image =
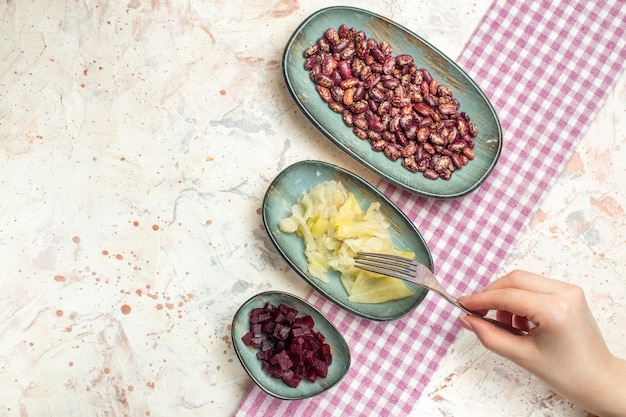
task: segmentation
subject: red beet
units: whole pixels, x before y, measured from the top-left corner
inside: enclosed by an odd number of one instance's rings
[[[332,362],[332,356],[330,347],[321,333],[314,331],[314,319],[310,316],[297,317],[298,310],[285,304],[277,306],[267,302],[263,308],[253,308],[250,313],[250,331],[243,335],[242,340],[245,345],[259,349],[256,354],[257,358],[262,361],[262,369],[273,377],[279,378],[287,385],[291,387],[297,387],[303,378],[313,382],[319,377],[323,378],[327,376],[329,366]]]

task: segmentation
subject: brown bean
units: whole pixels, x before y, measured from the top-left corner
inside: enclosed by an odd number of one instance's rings
[[[318,84],[317,86],[316,84],[316,89],[324,102],[329,103],[333,98],[329,89]]]
[[[338,36],[341,38],[346,38],[349,30],[347,24],[343,23],[339,26],[337,33],[338,31]]]
[[[389,89],[395,89],[401,86],[400,81],[400,80],[394,77],[383,80],[382,81],[382,86]]]
[[[356,54],[356,49],[354,45],[348,45],[347,47],[339,52],[336,53],[336,59],[339,60],[351,60]]]
[[[353,132],[358,138],[363,140],[367,139],[367,132],[364,130],[357,127],[353,127]]]
[[[327,75],[329,75],[333,73],[333,71],[337,69],[337,60],[331,55],[326,55],[322,61],[322,74]]]
[[[457,169],[459,169],[463,167],[463,163],[461,158],[458,154],[454,153],[450,156],[450,157],[454,165]]]
[[[415,139],[417,136],[418,128],[417,124],[411,124],[408,128],[404,130],[405,136],[409,139]]]
[[[439,109],[442,114],[451,115],[456,113],[456,106],[452,104],[440,104],[439,107]]]
[[[332,46],[333,45],[340,41],[339,40],[339,36],[337,32],[334,28],[329,28],[325,31],[324,36]]]
[[[369,129],[369,125],[366,119],[362,115],[358,115],[353,118],[353,122],[355,126],[363,130],[365,130]]]
[[[377,114],[381,116],[389,113],[389,112],[391,108],[391,103],[387,101],[382,101],[378,106],[377,110]]]
[[[344,109],[345,110],[344,106],[340,103],[336,101],[331,101],[328,105],[330,109],[337,113],[343,113]]]
[[[394,58],[390,57],[384,61],[382,71],[386,74],[392,74],[396,66],[396,61]]]
[[[411,55],[405,54],[401,54],[396,57],[396,64],[399,66],[406,66],[411,65],[414,63],[414,59]]]
[[[382,51],[377,47],[370,49],[370,53],[374,60],[379,63],[382,64],[385,62],[386,58]]]
[[[406,135],[400,130],[399,130],[395,132],[396,142],[397,142],[403,146],[405,146],[409,143],[407,137],[406,139]]]
[[[401,148],[395,144],[388,144],[384,149],[385,154],[390,160],[395,161],[403,157],[403,154]]]
[[[466,142],[461,140],[456,140],[450,144],[448,148],[452,151],[458,153],[462,152],[466,147]]]
[[[357,114],[361,114],[367,111],[368,107],[368,103],[364,100],[354,102],[350,107],[350,109],[353,113]]]
[[[320,49],[319,45],[315,44],[307,48],[304,53],[304,57],[308,58],[312,57],[317,54]]]
[[[343,104],[347,106],[351,106],[353,103],[355,88],[349,88],[344,91],[343,98]]]
[[[330,43],[327,38],[323,37],[319,39],[318,38],[317,44],[319,48],[320,51],[325,52],[330,52]]]
[[[350,41],[346,39],[340,39],[339,41],[331,46],[331,50],[334,52],[340,52],[347,48],[350,44]]]
[[[427,128],[429,127],[421,127],[418,129],[417,136],[417,140],[420,142],[425,142],[428,138],[430,135],[430,130]]]
[[[369,128],[374,131],[377,132],[381,132],[384,130],[384,126],[382,122],[379,120],[376,119],[369,121]]]
[[[402,166],[412,172],[418,172],[419,170],[417,162],[414,156],[413,155],[406,158],[404,158],[402,162]]]
[[[315,56],[308,57],[306,61],[304,67],[307,71],[310,71],[314,66],[318,64],[318,57],[314,55]]]
[[[316,78],[316,80],[315,80],[317,84],[323,87],[329,88],[334,85],[334,83],[332,79],[327,75],[323,74],[319,74]]]
[[[385,148],[387,143],[384,140],[380,139],[378,140],[370,140],[370,144],[371,144],[373,150],[378,151],[384,151]]]
[[[471,137],[476,137],[478,133],[478,131],[474,123],[473,122],[469,122],[468,125],[468,131]]]
[[[437,172],[432,169],[426,169],[423,174],[426,178],[434,180],[439,178],[439,174]]]
[[[447,169],[452,162],[451,158],[447,156],[443,156],[439,157],[435,163],[433,169],[438,173],[440,173]]]
[[[411,104],[410,98],[405,96],[394,96],[392,99],[392,105],[396,107],[403,107],[407,106]]]
[[[338,62],[337,67],[338,70],[343,79],[353,78],[352,77],[352,72],[351,63],[347,60],[342,60]]]
[[[436,79],[432,79],[429,84],[429,88],[430,94],[434,96],[437,94],[438,88],[439,85],[437,80]]]
[[[360,84],[360,80],[359,79],[355,77],[350,77],[352,78],[345,79],[340,82],[339,86],[344,89],[346,89],[358,86]]]
[[[394,142],[396,141],[395,134],[388,130],[383,130],[381,133],[381,138],[387,142]]]
[[[432,80],[433,79],[430,73],[427,69],[423,68],[421,70],[423,80],[427,83],[428,83],[429,85]]]
[[[424,116],[432,116],[434,113],[432,109],[430,107],[423,103],[415,103],[414,105],[413,103],[413,108],[420,114]]]
[[[428,127],[432,125],[433,123],[433,122],[432,118],[428,117],[424,117],[426,118],[422,118],[418,123],[419,126],[422,127]]]
[[[371,99],[379,103],[385,100],[385,95],[382,90],[379,89],[381,88],[374,87],[369,90],[368,94]]]
[[[352,127],[354,124],[354,116],[352,112],[348,110],[344,110],[342,116],[345,124],[348,126]]]
[[[414,115],[412,114],[407,114],[409,115],[404,115],[400,117],[400,121],[399,121],[401,128],[405,130],[409,128],[414,123],[415,119]]]
[[[418,148],[414,142],[409,142],[407,145],[402,148],[401,153],[402,157],[408,157],[415,154],[416,153]]]
[[[426,95],[423,99],[426,105],[430,107],[432,109],[431,110],[438,106],[439,104],[438,98],[430,95]]]

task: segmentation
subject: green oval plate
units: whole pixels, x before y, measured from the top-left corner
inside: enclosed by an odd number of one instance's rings
[[[300,161],[286,168],[271,183],[266,193],[262,206],[262,216],[265,227],[271,239],[284,258],[302,278],[323,295],[343,308],[359,316],[378,321],[386,321],[398,319],[412,310],[421,302],[427,291],[413,283],[406,283],[413,292],[412,296],[403,299],[373,304],[357,303],[351,302],[340,280],[338,271],[327,271],[328,284],[310,276],[308,272],[308,263],[304,253],[304,244],[301,238],[294,233],[285,233],[280,230],[278,224],[280,220],[291,215],[291,206],[298,202],[302,193],[307,192],[315,185],[321,182],[333,180],[343,183],[347,191],[353,193],[362,207],[366,208],[373,202],[378,201],[381,205],[381,211],[390,223],[390,233],[396,247],[416,253],[415,259],[433,270],[432,256],[423,238],[414,225],[398,207],[379,191],[357,175],[331,164],[319,161]]]
[[[307,302],[294,295],[277,291],[268,291],[256,295],[249,299],[239,308],[234,317],[231,330],[232,341],[237,355],[245,370],[258,386],[272,396],[286,400],[296,400],[312,397],[329,389],[335,385],[345,376],[349,369],[351,360],[349,348],[345,340],[333,324],[318,310]],[[297,309],[299,313],[298,317],[308,315],[312,317],[315,323],[314,329],[322,333],[330,346],[333,359],[328,371],[328,375],[313,382],[303,379],[297,387],[293,388],[283,383],[281,379],[273,378],[262,369],[262,363],[256,356],[256,349],[246,346],[242,340],[243,335],[249,331],[249,318],[251,310],[258,307],[262,307],[268,302],[277,306],[282,303]]]
[[[345,152],[385,179],[411,192],[433,198],[452,198],[462,196],[474,190],[489,176],[496,164],[502,148],[502,133],[500,123],[492,105],[486,96],[469,75],[454,62],[422,38],[404,27],[386,18],[362,9],[343,6],[336,6],[322,9],[308,17],[296,30],[287,43],[282,62],[283,74],[289,91],[297,105],[310,121],[329,139]],[[394,55],[409,54],[414,58],[416,66],[426,68],[439,83],[447,86],[461,105],[460,110],[469,114],[479,133],[475,140],[475,159],[461,169],[454,172],[450,180],[429,180],[420,173],[413,173],[404,168],[399,161],[392,162],[381,152],[373,152],[368,140],[359,140],[344,122],[341,114],[333,112],[320,97],[304,66],[305,60],[303,53],[310,46],[316,43],[329,27],[337,29],[343,23],[363,32],[379,41],[385,40],[390,43]]]

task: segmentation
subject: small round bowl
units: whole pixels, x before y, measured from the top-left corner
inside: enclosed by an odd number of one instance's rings
[[[259,387],[272,396],[285,400],[297,400],[312,397],[326,391],[337,384],[348,372],[351,361],[349,348],[344,338],[336,328],[320,311],[304,300],[294,295],[285,292],[275,291],[268,291],[253,296],[242,305],[235,314],[232,324],[231,335],[235,351],[242,365],[251,378]],[[282,303],[299,310],[298,317],[307,315],[312,317],[315,323],[314,330],[322,333],[330,347],[333,359],[325,378],[319,378],[314,382],[303,379],[297,387],[293,388],[286,385],[281,379],[272,377],[262,368],[262,361],[256,357],[256,349],[245,345],[241,338],[250,330],[249,319],[251,310],[255,308],[261,308],[268,302],[277,306]]]

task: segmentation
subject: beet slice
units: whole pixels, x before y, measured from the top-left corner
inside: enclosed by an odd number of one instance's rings
[[[310,315],[298,317],[298,310],[292,307],[282,303],[276,306],[268,302],[261,308],[253,308],[250,313],[250,330],[242,336],[243,343],[247,346],[259,349],[256,354],[257,359],[262,360],[262,369],[272,377],[279,378],[289,387],[297,387],[303,379],[314,382],[319,378],[327,377],[329,366],[332,362],[332,355],[330,346],[325,341],[325,337],[319,332],[314,331],[314,320]]]

